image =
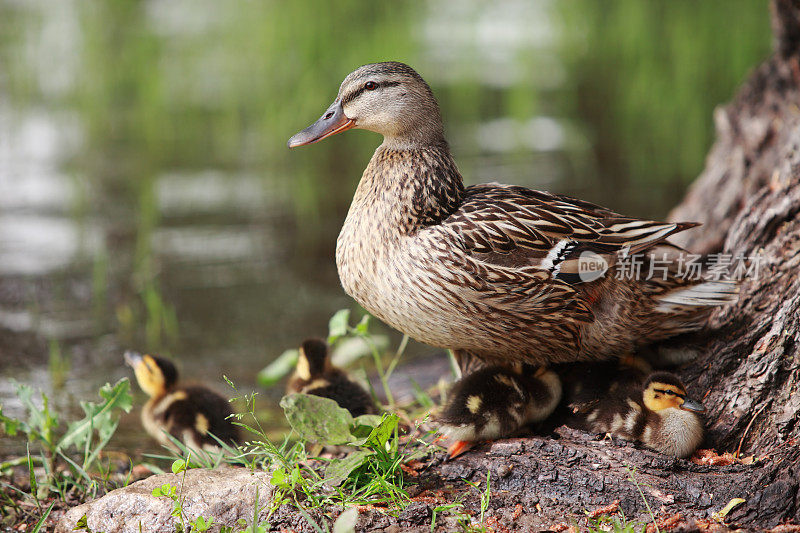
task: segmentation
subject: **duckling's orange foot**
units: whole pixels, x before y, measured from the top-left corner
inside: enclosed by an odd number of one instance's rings
[[[472,449],[482,442],[490,442],[488,441],[466,441],[462,440],[455,442],[448,447],[448,459],[453,459]]]

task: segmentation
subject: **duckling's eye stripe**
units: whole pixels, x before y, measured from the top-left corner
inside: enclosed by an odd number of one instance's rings
[[[355,99],[368,89],[362,85],[360,88],[346,95],[342,99],[341,104],[344,105]],[[400,85],[400,81],[385,81],[381,82],[377,82],[377,87],[371,90],[374,90],[381,87],[387,87]]]
[[[655,393],[668,394],[666,395],[676,396],[682,399],[685,399],[685,395],[680,394],[674,391],[666,389],[653,389]]]

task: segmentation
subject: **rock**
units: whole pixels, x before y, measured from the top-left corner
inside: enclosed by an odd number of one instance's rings
[[[205,519],[213,518],[216,527],[211,531],[218,531],[221,525],[235,526],[238,519],[243,518],[250,524],[254,515],[254,506],[257,502],[261,510],[260,517],[265,517],[264,503],[271,499],[273,490],[270,481],[271,474],[267,472],[253,472],[244,468],[221,468],[216,470],[192,469],[184,473],[156,475],[111,492],[98,499],[70,509],[57,524],[56,533],[70,533],[80,518],[86,514],[88,527],[93,531],[101,531],[105,533],[136,533],[140,531],[174,533],[178,519],[172,516],[173,501],[166,497],[156,497],[151,494],[154,489],[168,483],[182,491],[184,518],[187,523],[202,515]]]

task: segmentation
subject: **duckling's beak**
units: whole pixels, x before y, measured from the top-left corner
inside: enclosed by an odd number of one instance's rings
[[[681,409],[693,412],[702,413],[706,410],[704,406],[699,402],[688,398],[683,401],[680,407]]]
[[[287,144],[290,148],[311,144],[333,135],[350,129],[355,126],[355,121],[350,119],[345,114],[341,102],[338,100],[333,103],[319,119],[314,123],[290,138]]]
[[[134,351],[129,350],[124,353],[124,357],[125,363],[129,366],[133,368],[142,361],[142,354]]]

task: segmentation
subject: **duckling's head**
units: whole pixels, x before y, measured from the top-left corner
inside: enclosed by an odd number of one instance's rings
[[[312,380],[324,374],[331,369],[331,363],[328,354],[328,346],[326,342],[320,339],[309,339],[303,342],[299,350],[299,356],[296,371],[296,376],[303,380]]]
[[[365,129],[382,134],[385,139],[384,144],[396,148],[410,148],[429,145],[437,145],[445,143],[440,110],[430,88],[418,73],[406,64],[398,62],[381,62],[362,66],[348,75],[341,84],[336,100],[315,123],[293,136],[287,143],[290,148],[313,143],[351,128]]]
[[[150,397],[157,397],[162,395],[176,383],[177,379],[177,370],[173,363],[164,358],[147,354],[143,355],[132,351],[126,351],[124,355],[126,363],[133,368],[138,383],[141,389]]]
[[[643,400],[646,407],[651,410],[657,412],[670,408],[676,408],[688,411],[701,413],[705,411],[704,406],[698,402],[688,398],[685,387],[681,381],[673,374],[666,372],[657,372],[650,375],[644,385]]]

